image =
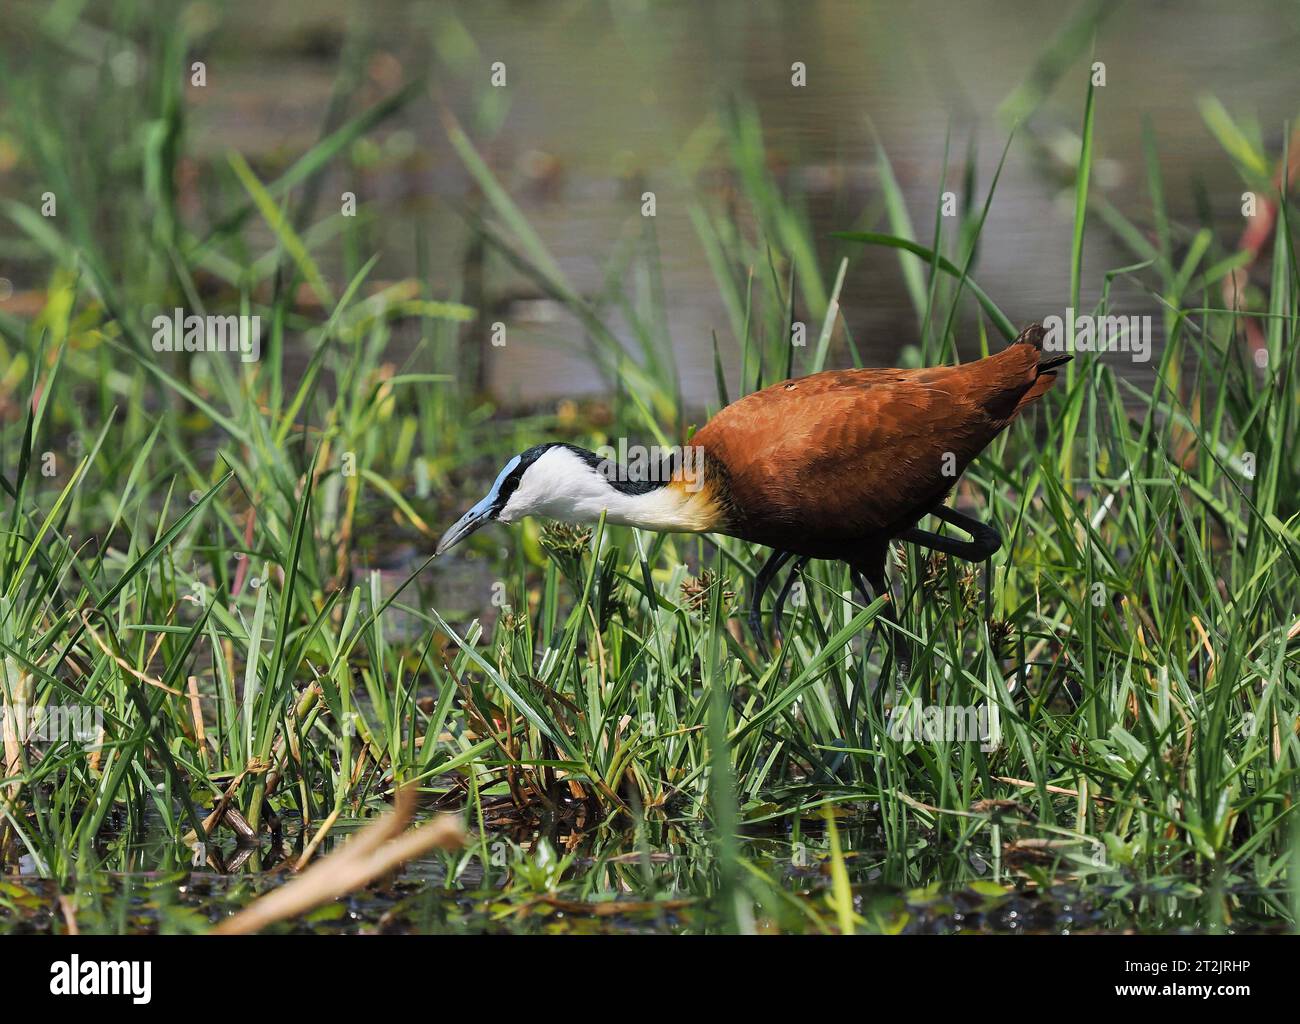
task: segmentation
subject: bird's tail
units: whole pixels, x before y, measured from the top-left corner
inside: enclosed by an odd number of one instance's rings
[[[1027,406],[1037,400],[1052,387],[1056,379],[1056,369],[1074,358],[1071,353],[1043,353],[1043,345],[1046,329],[1039,323],[1030,325],[1022,330],[1013,345],[1025,344],[1033,347],[1038,353],[1033,383],[1016,404],[1015,411],[1016,416]]]

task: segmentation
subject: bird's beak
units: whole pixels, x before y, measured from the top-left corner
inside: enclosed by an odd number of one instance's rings
[[[449,528],[439,541],[435,550],[435,556],[440,555],[487,523],[492,519],[492,507],[491,494],[474,506],[459,519],[453,526]]]

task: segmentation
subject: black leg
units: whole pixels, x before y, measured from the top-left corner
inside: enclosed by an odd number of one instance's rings
[[[788,559],[792,557],[791,553],[782,551],[774,551],[755,577],[752,601],[748,619],[749,626],[762,656],[766,658],[768,653],[762,629],[761,616],[761,606],[763,594],[771,584],[776,574]]]
[[[778,640],[783,640],[781,626],[784,604],[788,595],[802,570],[810,559],[806,556],[801,556],[791,569],[778,595],[773,614],[773,635]]]
[[[914,528],[899,534],[900,539],[972,562],[986,561],[1002,547],[1002,539],[996,529],[961,513],[941,505],[931,511],[937,518],[967,533],[972,537],[972,541],[962,541]]]
[[[885,595],[889,598],[880,613],[886,624],[884,632],[889,651],[898,668],[900,674],[905,679],[911,675],[912,655],[910,641],[893,628],[899,625],[895,614],[892,596],[885,591]]]
[[[984,557],[983,578],[983,598],[986,618],[991,618],[992,613],[991,590],[991,557],[1001,546],[1002,540],[996,529],[956,510],[942,506],[933,513],[943,521],[968,532],[978,545],[981,541],[988,550]]]
[[[855,588],[865,604],[870,604],[873,600],[872,594],[862,573],[855,568],[850,567],[850,571],[851,579]]]
[[[891,594],[886,580],[884,568],[887,549],[882,545],[879,549],[869,552],[867,556],[850,564],[851,576],[856,589],[868,605],[875,599],[871,596],[887,598],[879,618],[885,619],[884,632],[887,648],[900,673],[905,677],[910,676],[912,659],[910,643],[895,628],[898,623]],[[883,687],[877,691],[883,695]],[[866,585],[870,584],[870,594]]]
[[[970,534],[977,543],[990,547],[989,556],[999,550],[1002,544],[1002,538],[994,527],[954,509],[941,505],[933,510],[933,514],[942,521],[954,526]]]

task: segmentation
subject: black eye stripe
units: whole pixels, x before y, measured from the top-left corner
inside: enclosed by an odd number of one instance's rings
[[[661,488],[671,477],[677,461],[676,451],[668,453],[658,474],[649,474],[649,479],[628,479],[620,472],[611,472],[611,461],[589,450],[564,442],[547,442],[528,449],[520,454],[518,464],[500,485],[494,511],[499,512],[507,503],[518,487],[526,470],[544,454],[555,447],[565,448],[607,479],[611,487],[625,494],[640,495]],[[612,468],[619,469],[618,464],[614,463]]]
[[[499,491],[499,505],[503,506],[517,489],[523,474],[523,467],[519,465],[503,482]]]
[[[556,447],[557,441],[538,445],[528,449],[519,455],[519,462],[509,475],[503,480],[498,490],[498,495],[494,507],[494,512],[500,512],[517,489],[526,470],[543,454],[552,447]]]

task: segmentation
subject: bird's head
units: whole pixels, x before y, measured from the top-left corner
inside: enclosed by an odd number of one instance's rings
[[[443,534],[436,547],[435,554],[440,555],[488,523],[498,521],[509,523],[519,517],[518,509],[519,503],[514,500],[525,477],[533,468],[547,446],[539,446],[512,457],[500,471],[486,495],[474,505],[454,524]]]
[[[498,475],[485,496],[462,516],[440,539],[435,554],[441,554],[483,526],[494,521],[509,524],[531,515],[543,515],[558,519],[584,521],[592,516],[591,502],[582,498],[597,498],[602,490],[608,489],[600,472],[601,460],[595,454],[567,444],[554,442],[535,446],[510,459]]]
[[[533,447],[511,459],[502,469],[486,495],[443,535],[434,553],[441,554],[492,520],[508,524],[529,516],[541,516],[572,523],[594,523],[607,515],[607,522],[666,531],[702,532],[717,528],[721,516],[710,495],[695,487],[687,487],[682,472],[672,473],[672,462],[650,479],[629,479],[629,472],[618,461],[566,443],[552,442]]]

